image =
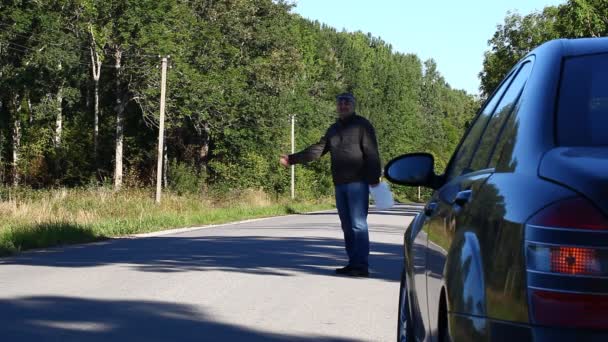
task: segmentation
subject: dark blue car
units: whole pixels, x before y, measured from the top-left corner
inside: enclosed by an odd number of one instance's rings
[[[399,304],[398,341],[608,341],[608,38],[551,41],[532,51],[513,68],[483,106],[465,135],[443,174],[435,175],[433,156],[423,153],[405,155],[391,161],[386,168],[387,179],[398,184],[429,187],[435,190],[423,213],[419,214],[406,230],[404,242],[404,263]]]

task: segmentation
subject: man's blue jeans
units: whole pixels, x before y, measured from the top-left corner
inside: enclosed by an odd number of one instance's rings
[[[342,229],[344,233],[345,245],[349,260],[349,266],[355,268],[368,269],[369,243],[369,237],[367,221],[369,202],[369,187],[367,183],[363,182],[336,185],[335,190],[336,204],[341,222]]]

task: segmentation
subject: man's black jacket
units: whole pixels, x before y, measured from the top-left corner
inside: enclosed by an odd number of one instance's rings
[[[331,167],[334,184],[338,185],[362,181],[372,185],[378,183],[381,175],[381,167],[376,137],[374,129],[368,120],[358,115],[354,114],[346,118],[337,120],[327,131],[320,141],[302,151],[289,156],[289,164],[296,164],[307,163],[319,158],[327,152],[331,153]]]

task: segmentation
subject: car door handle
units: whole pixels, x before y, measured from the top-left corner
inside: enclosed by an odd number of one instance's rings
[[[455,198],[452,205],[456,205],[462,207],[466,205],[470,200],[472,196],[472,190],[466,190],[458,193]]]
[[[436,210],[438,206],[436,202],[430,202],[432,203],[428,203],[424,210],[424,214],[427,216],[432,216]]]

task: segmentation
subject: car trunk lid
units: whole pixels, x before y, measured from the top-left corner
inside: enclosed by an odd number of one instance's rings
[[[560,147],[550,150],[543,158],[539,170],[539,175],[543,178],[562,184],[582,194],[589,199],[608,216],[608,147]]]

